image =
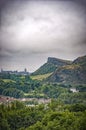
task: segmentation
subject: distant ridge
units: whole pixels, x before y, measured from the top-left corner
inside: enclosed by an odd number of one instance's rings
[[[86,54],[85,56],[79,57],[73,61],[73,63],[78,64],[85,64],[86,66]]]
[[[58,67],[71,64],[72,62],[73,61],[64,60],[52,57],[48,57],[47,62],[40,67],[39,69],[32,73],[32,75],[40,75],[49,73],[54,72],[57,68],[58,70]]]
[[[73,61],[70,65],[61,66],[56,70],[54,70],[56,71],[52,73],[52,75],[47,78],[47,81],[50,82],[66,83],[72,83],[77,84],[78,82],[78,84],[82,83],[80,84],[84,83],[82,84],[86,83],[86,54],[85,56],[79,57]]]
[[[69,64],[73,61],[65,60],[61,59],[52,57],[48,57],[48,58],[47,62],[50,63],[51,63],[58,66],[63,66],[64,65]]]

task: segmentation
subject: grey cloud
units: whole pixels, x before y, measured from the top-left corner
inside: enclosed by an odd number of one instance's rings
[[[16,67],[21,65],[18,64],[22,63],[27,66],[32,63],[33,67],[36,63],[36,67],[40,65],[39,64],[43,63],[48,56],[54,56],[56,57],[72,59],[80,55],[85,54],[86,50],[86,45],[85,47],[86,41],[86,21],[85,8],[81,5],[80,5],[78,1],[76,3],[67,1],[68,2],[63,1],[62,3],[57,1],[47,1],[47,3],[43,2],[45,1],[39,2],[33,1],[26,1],[20,2],[20,0],[14,2],[11,1],[6,7],[2,9],[1,21],[0,36],[0,43],[1,49],[0,54],[3,61],[2,64],[5,68],[5,62],[8,66],[12,68],[13,65],[16,69]],[[9,61],[9,64],[6,59],[6,57]],[[11,63],[12,66],[10,66]]]

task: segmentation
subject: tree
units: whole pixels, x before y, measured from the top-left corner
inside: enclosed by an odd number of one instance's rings
[[[0,112],[0,130],[10,130],[7,120],[7,118],[6,120],[4,114],[1,110]]]

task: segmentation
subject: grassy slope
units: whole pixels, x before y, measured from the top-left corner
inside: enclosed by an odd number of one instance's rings
[[[51,82],[56,82],[71,83],[82,83],[80,84],[86,83],[86,56],[82,56],[84,57],[80,57],[75,60],[74,61],[73,63],[69,65],[63,66],[56,70],[50,77],[50,78],[47,79]]]
[[[71,64],[71,61],[59,59],[51,57],[49,58],[48,58],[47,62],[44,64],[38,69],[34,72],[33,71],[32,75],[40,75],[54,72],[58,67],[66,65]]]
[[[53,73],[46,73],[48,74],[37,75],[31,76],[31,79],[36,80],[41,80],[45,79],[51,75]]]
[[[38,70],[37,70],[31,75],[41,75],[45,74],[50,73],[56,70],[57,66],[51,63],[45,63],[45,64],[41,66]]]
[[[4,82],[16,82],[14,80],[8,79],[3,79]]]

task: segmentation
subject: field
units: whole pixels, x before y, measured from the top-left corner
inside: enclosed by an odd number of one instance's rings
[[[51,75],[53,73],[49,73],[47,74],[39,75],[31,76],[31,79],[36,80],[41,80],[45,79]]]

